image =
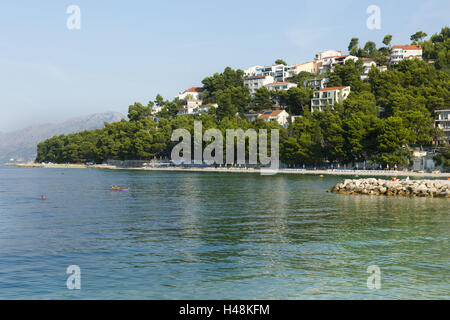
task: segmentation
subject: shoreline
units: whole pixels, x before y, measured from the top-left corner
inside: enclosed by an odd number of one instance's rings
[[[89,166],[82,164],[52,164],[30,163],[6,163],[5,166],[10,166],[24,168],[52,168],[75,169],[92,169],[115,170],[128,170],[151,171],[170,171],[193,172],[220,172],[243,173],[256,173],[260,174],[266,170],[257,169],[233,168],[186,168],[172,167],[160,168],[154,167],[140,168],[127,168],[108,165],[93,165]],[[388,171],[368,170],[339,170],[333,169],[323,170],[301,169],[280,169],[277,171],[271,173],[293,174],[314,175],[352,176],[368,176],[401,177],[420,177],[443,178],[450,178],[450,173],[424,173],[408,171],[396,171],[392,170]],[[267,169],[266,174],[270,174],[270,170]]]

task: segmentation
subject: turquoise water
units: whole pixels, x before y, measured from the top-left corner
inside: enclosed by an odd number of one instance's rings
[[[343,178],[291,175],[261,176],[257,174],[172,172],[112,171],[77,169],[32,169],[0,167],[0,299],[260,299],[449,299],[449,199],[395,198],[327,194],[326,190]],[[66,269],[70,264],[81,267],[81,290],[68,290]],[[381,290],[370,290],[367,286],[367,267],[376,264],[381,270]],[[113,193],[107,189],[113,184],[131,187],[131,192]],[[44,201],[40,199],[42,193],[48,198]]]

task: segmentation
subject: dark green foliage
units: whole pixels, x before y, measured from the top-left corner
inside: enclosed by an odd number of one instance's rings
[[[424,59],[431,60],[435,60],[434,64],[437,69],[445,72],[450,75],[450,27],[444,27],[439,34],[435,34],[428,40],[421,43],[423,48],[423,55]]]
[[[437,153],[434,158],[434,159],[438,165],[443,165],[441,166],[445,169],[450,169],[450,146],[448,145],[444,145]]]

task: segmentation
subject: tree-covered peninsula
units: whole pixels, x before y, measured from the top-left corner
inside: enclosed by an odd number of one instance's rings
[[[171,133],[179,127],[193,132],[194,120],[202,121],[204,130],[216,127],[223,132],[227,129],[280,129],[280,160],[289,166],[349,163],[369,161],[384,165],[407,166],[412,158],[411,147],[427,147],[443,133],[434,126],[435,110],[448,109],[450,105],[450,29],[446,27],[426,41],[417,33],[412,36],[413,43],[423,46],[425,60],[415,59],[401,61],[398,65],[389,65],[385,72],[373,66],[367,79],[361,80],[363,69],[362,60],[355,61],[349,60],[343,65],[337,65],[333,72],[323,75],[329,78],[329,86],[351,86],[351,92],[347,99],[319,112],[311,112],[312,89],[302,86],[305,80],[316,78],[318,75],[302,72],[289,80],[299,85],[284,91],[270,91],[264,87],[257,90],[253,97],[244,83],[244,72],[227,67],[222,73],[217,73],[203,80],[202,100],[206,103],[216,103],[218,107],[198,116],[176,114],[186,101],[176,98],[170,102],[159,95],[146,105],[135,103],[129,107],[128,120],[108,124],[102,129],[52,137],[38,145],[36,161],[60,163],[92,162],[101,163],[108,159],[129,160],[163,158],[169,158],[172,149],[176,143],[171,141]],[[375,43],[369,41],[362,49],[358,45],[358,39],[353,38],[349,46],[349,52],[359,57],[370,58],[380,63],[385,62],[389,55],[392,36],[387,35],[383,40],[384,47],[376,48]],[[275,122],[268,122],[258,119],[249,123],[245,118],[246,113],[281,108],[296,116],[286,129]],[[440,151],[438,158],[441,163],[448,164],[449,151]],[[155,105],[160,109],[156,117],[150,116]]]

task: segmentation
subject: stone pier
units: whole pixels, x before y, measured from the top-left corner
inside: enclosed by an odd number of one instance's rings
[[[390,196],[430,197],[435,197],[450,198],[450,180],[399,180],[395,181],[370,178],[365,179],[347,179],[340,183],[329,189],[328,192],[343,194],[381,195]]]

